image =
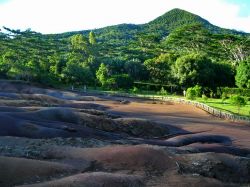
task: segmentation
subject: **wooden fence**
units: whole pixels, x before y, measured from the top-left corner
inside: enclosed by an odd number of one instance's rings
[[[235,122],[246,122],[250,124],[250,119],[249,117],[241,116],[225,112],[222,111],[209,106],[203,103],[198,102],[196,101],[192,101],[184,99],[178,98],[165,97],[161,97],[161,100],[165,101],[169,101],[186,104],[191,105],[192,105],[205,111],[212,115],[220,118],[223,119],[229,120]],[[151,97],[150,99],[157,99],[152,97]]]
[[[196,101],[192,101],[180,98],[167,97],[163,96],[142,96],[145,98],[161,101],[171,101],[173,102],[185,104],[192,105],[205,111],[212,115],[217,117],[223,119],[235,122],[245,122],[250,124],[250,119],[249,117],[241,116],[225,112],[222,111],[214,108],[203,103],[198,102]],[[138,97],[137,95],[125,93],[120,94],[113,94],[117,96],[128,97]]]
[[[153,96],[143,95],[139,96],[135,94],[123,93],[107,93],[99,91],[91,91],[89,90],[86,92],[100,94],[117,96],[124,97],[130,97],[143,98],[160,101],[168,101],[185,104],[190,105],[192,105],[205,111],[212,115],[217,117],[223,119],[235,122],[245,122],[250,124],[250,117],[241,116],[225,112],[219,110],[202,103],[196,101],[192,101],[180,98],[176,98],[163,96]]]

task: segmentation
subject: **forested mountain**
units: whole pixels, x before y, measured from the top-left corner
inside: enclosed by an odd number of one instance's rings
[[[244,35],[245,33],[233,30],[225,29],[213,25],[206,20],[197,15],[191,13],[184,10],[178,9],[174,9],[170,11],[152,21],[147,24],[144,25],[146,31],[149,32],[155,32],[159,31],[162,33],[162,37],[163,36],[169,33],[170,33],[176,29],[183,26],[184,25],[188,25],[199,24],[203,26],[208,30],[213,33],[236,34]]]
[[[180,9],[174,9],[148,23],[139,25],[127,24],[116,25],[98,29],[45,35],[28,30],[22,31],[5,28],[5,32],[0,32],[0,76],[3,78],[11,78],[35,81],[51,85],[60,83],[75,84],[84,85],[82,84],[94,85],[98,84],[110,88],[130,87],[132,81],[139,81],[164,84],[170,84],[179,87],[193,86],[197,84],[213,89],[218,86],[232,86],[239,85],[234,79],[238,67],[240,63],[249,64],[250,48],[250,34],[233,30],[225,29],[213,25],[204,19],[196,15]],[[206,72],[207,77],[202,76],[199,78],[199,72]],[[250,80],[249,83],[243,83],[244,87],[250,87]],[[210,79],[211,83],[199,79]],[[247,75],[243,75],[248,82]]]
[[[97,29],[92,30],[92,31],[96,33],[97,37],[100,41],[104,41],[106,42],[110,40],[116,39],[125,40],[134,39],[136,34],[141,33],[145,33],[156,34],[161,37],[165,37],[171,32],[180,27],[184,25],[195,24],[201,24],[210,31],[214,33],[217,33],[246,35],[248,33],[240,32],[235,30],[225,29],[213,25],[206,20],[197,15],[191,13],[184,10],[178,9],[174,9],[148,23],[139,25],[129,24],[123,24]],[[83,30],[85,31],[77,31],[58,34],[53,35],[59,38],[66,38],[75,34],[82,34],[87,35],[91,30]]]

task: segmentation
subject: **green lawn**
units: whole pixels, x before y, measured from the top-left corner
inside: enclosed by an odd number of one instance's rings
[[[200,102],[204,103],[212,107],[219,109],[223,111],[228,112],[235,114],[238,114],[238,107],[235,106],[230,103],[229,100],[224,101],[224,104],[221,99],[216,99],[210,98],[206,101],[205,101],[201,98],[197,98],[196,100]],[[239,115],[246,116],[250,117],[250,102],[248,101],[246,106],[240,108]]]

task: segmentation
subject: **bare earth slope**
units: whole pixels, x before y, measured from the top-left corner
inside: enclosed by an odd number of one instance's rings
[[[248,124],[238,124],[218,119],[195,107],[179,104],[169,103],[157,103],[147,100],[75,93],[36,87],[22,82],[0,81],[0,186],[73,186],[114,187],[121,186],[125,187],[156,186],[248,186],[250,182],[250,128]]]

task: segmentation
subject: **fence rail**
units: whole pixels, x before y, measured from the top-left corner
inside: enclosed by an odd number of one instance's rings
[[[241,116],[225,112],[222,111],[209,106],[203,103],[198,102],[196,101],[192,101],[179,98],[163,97],[162,97],[164,101],[170,101],[185,104],[192,105],[205,111],[209,113],[214,116],[219,117],[219,118],[229,120],[235,122],[246,122],[250,124],[250,119],[249,117]],[[154,97],[153,99],[155,99]]]
[[[196,101],[192,101],[180,98],[176,98],[163,96],[154,96],[142,95],[140,96],[135,94],[125,93],[109,93],[100,91],[92,90],[93,91],[88,90],[87,92],[89,93],[93,93],[100,94],[117,96],[126,97],[146,98],[149,99],[161,101],[170,101],[183,104],[192,105],[205,111],[212,115],[222,119],[229,120],[235,122],[245,122],[250,124],[250,117],[241,116],[234,114],[233,114],[216,109],[203,103],[198,102]],[[79,90],[74,90],[77,91],[81,91]]]

